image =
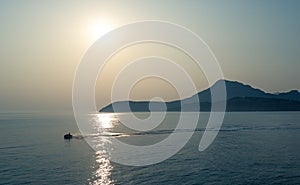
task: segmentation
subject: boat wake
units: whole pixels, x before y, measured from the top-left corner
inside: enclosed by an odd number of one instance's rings
[[[217,131],[217,129],[213,128],[196,128],[195,130],[189,129],[175,129],[177,130],[171,129],[153,130],[142,132],[119,133],[109,132],[104,132],[97,134],[86,134],[88,135],[75,134],[74,133],[73,138],[78,139],[90,138],[99,137],[121,137],[136,136],[155,135],[159,135],[177,133],[192,132],[196,132],[213,131]],[[263,131],[270,130],[268,131],[275,130],[273,131],[280,130],[300,130],[300,127],[293,128],[289,127],[282,126],[274,127],[247,127],[243,126],[239,127],[233,126],[231,127],[226,127],[219,129],[219,132],[226,132],[247,131]]]

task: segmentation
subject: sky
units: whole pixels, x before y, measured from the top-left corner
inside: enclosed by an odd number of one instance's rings
[[[72,110],[72,90],[73,80],[77,67],[88,48],[103,34],[122,25],[138,21],[149,20],[158,20],[167,21],[181,25],[191,30],[200,36],[211,48],[218,60],[226,79],[239,81],[268,92],[288,91],[292,89],[300,90],[299,76],[300,62],[300,20],[300,2],[296,0],[279,1],[275,0],[262,0],[243,1],[237,0],[193,1],[157,0],[107,1],[55,0],[51,1],[29,0],[0,0],[0,82],[1,86],[0,103],[0,111],[49,110]],[[174,49],[154,44],[146,44],[138,46],[133,46],[117,54],[110,62],[97,81],[96,92],[97,106],[101,107],[109,103],[109,88],[118,69],[130,59],[139,56],[156,53],[178,60],[186,70],[190,70],[191,75],[199,91],[208,87],[205,77],[201,71],[195,72],[189,58]],[[154,96],[160,96],[166,99],[176,99],[177,95],[173,87],[168,83],[158,79],[144,79],[133,88],[130,97],[135,100],[148,99]],[[148,84],[152,84],[151,89]]]

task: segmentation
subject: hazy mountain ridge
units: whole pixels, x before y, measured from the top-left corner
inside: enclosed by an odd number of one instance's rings
[[[288,92],[278,93],[274,94],[265,92],[259,89],[254,88],[249,85],[246,85],[236,81],[223,80],[219,80],[211,87],[205,90],[200,92],[189,98],[184,99],[165,103],[163,102],[134,101],[124,101],[116,102],[105,107],[100,110],[100,112],[127,112],[131,111],[136,112],[144,112],[153,111],[210,111],[211,107],[211,95],[210,90],[216,88],[220,88],[223,82],[226,86],[227,96],[227,106],[226,111],[300,111],[300,93],[296,90],[292,90]],[[200,103],[193,103],[196,96],[198,96]],[[184,106],[183,110],[182,109],[181,104],[185,105]],[[127,105],[129,104],[130,110]],[[113,105],[115,109],[114,111]]]

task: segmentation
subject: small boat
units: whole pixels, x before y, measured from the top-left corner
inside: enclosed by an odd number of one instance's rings
[[[72,135],[69,133],[64,135],[64,139],[72,139]]]

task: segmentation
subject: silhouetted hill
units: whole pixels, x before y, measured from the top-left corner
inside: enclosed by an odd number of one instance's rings
[[[271,94],[244,84],[234,81],[222,80],[218,80],[212,87],[205,90],[189,98],[184,99],[165,103],[161,102],[133,101],[128,101],[116,102],[107,106],[100,110],[100,112],[127,112],[131,111],[136,112],[163,111],[165,110],[170,111],[199,111],[199,109],[202,111],[210,111],[211,107],[211,95],[210,91],[215,88],[217,89],[221,87],[222,83],[226,84],[227,102],[227,106],[226,111],[300,111],[300,94],[297,90],[293,90],[289,92],[283,93]],[[198,96],[200,103],[194,103],[194,96]],[[112,104],[117,109],[114,110]],[[181,103],[185,106],[182,108]],[[129,107],[125,105],[129,105],[130,109],[127,108]]]
[[[296,111],[300,110],[300,101],[281,99],[273,98],[269,98],[249,97],[236,97],[227,101],[227,107],[226,111],[230,112],[243,111]]]
[[[276,96],[280,98],[285,99],[300,101],[300,94],[297,90],[293,90],[291,91],[283,93],[280,93],[276,95]]]
[[[267,93],[259,89],[254,88],[249,85],[246,85],[236,81],[223,80],[219,80],[210,88],[198,93],[199,100],[202,102],[211,102],[211,96],[210,89],[212,89],[216,88],[216,89],[220,88],[221,84],[221,83],[225,83],[226,87],[227,95],[227,100],[231,99],[235,97],[251,97],[268,98],[283,99],[300,101],[300,94],[297,90],[293,90],[289,92],[285,93],[281,93],[275,94]]]

